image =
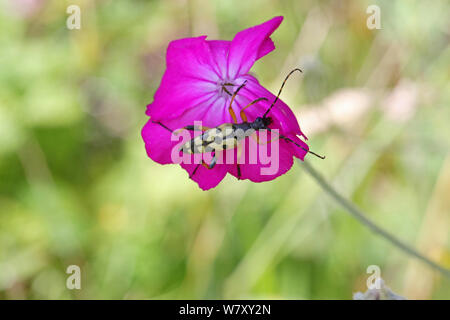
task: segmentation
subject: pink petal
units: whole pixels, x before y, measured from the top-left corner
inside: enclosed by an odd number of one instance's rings
[[[246,75],[242,78],[248,79],[247,85],[241,90],[242,94],[241,95],[253,100],[260,97],[267,97],[269,102],[262,102],[261,104],[255,105],[255,108],[252,107],[246,110],[248,115],[251,116],[249,120],[253,120],[258,116],[262,116],[270,106],[275,99],[276,96],[259,84],[258,80],[254,77],[250,75]],[[274,120],[275,127],[279,128],[283,134],[291,133],[297,135],[301,135],[306,139],[307,139],[301,131],[296,117],[290,108],[280,98],[269,112],[268,116],[273,118]]]
[[[175,121],[166,120],[164,124],[168,129],[163,127],[159,124],[148,121],[142,130],[142,136],[145,142],[146,150],[149,157],[156,162],[163,164],[170,164],[174,163],[171,157],[171,153],[179,141],[171,141],[171,132],[167,129],[173,130],[169,125],[175,125]],[[212,169],[206,169],[204,166],[200,165],[191,179],[198,183],[199,187],[204,190],[210,189],[216,186],[227,174],[227,169],[225,165],[217,165]],[[180,165],[191,175],[197,166],[192,156],[190,158],[191,164],[181,163]]]
[[[166,58],[167,64],[167,68],[160,85],[154,96],[154,100],[151,104],[147,106],[147,115],[156,120],[179,117],[188,109],[202,104],[210,97],[217,94],[217,84],[220,79],[220,74],[209,45],[204,37],[190,38],[172,41],[169,45]]]
[[[228,54],[231,43],[231,41],[219,40],[209,40],[205,41],[207,42],[211,51],[213,59],[215,63],[221,77],[221,79],[225,79],[227,76],[227,62]]]
[[[245,157],[245,163],[240,164],[241,175],[240,179],[248,179],[254,182],[263,182],[272,180],[289,171],[293,164],[293,153],[287,142],[283,141],[279,141],[279,151],[278,156],[272,160],[271,164],[262,164],[260,158],[257,159],[258,163],[256,164],[250,164],[249,157],[250,148],[246,148]],[[229,173],[238,178],[237,164],[228,164],[227,169]],[[273,168],[270,170],[271,165]],[[266,172],[263,171],[265,168]]]
[[[181,144],[183,136],[178,134],[179,139],[172,141],[171,138],[172,132],[183,128],[188,125],[192,125],[197,124],[196,121],[201,120],[201,125],[205,125],[206,121],[202,120],[208,110],[208,106],[202,106],[188,110],[182,117],[171,119],[167,119],[156,121],[151,119],[146,123],[141,132],[145,145],[148,156],[153,160],[161,164],[165,164],[174,163],[172,156],[172,151],[176,146]],[[200,134],[200,131],[184,131],[184,134],[190,134],[184,140],[190,139]],[[218,103],[215,98],[211,98],[209,106]],[[214,123],[209,126],[214,127],[221,123]],[[193,159],[191,156],[190,160],[193,164]],[[219,118],[215,121],[221,121]]]
[[[190,177],[192,175],[191,179],[195,181],[199,186],[203,190],[207,190],[213,188],[219,184],[227,174],[227,167],[224,165],[217,165],[212,169],[206,169],[203,165],[191,164],[181,164],[181,168],[182,166],[188,173]],[[194,175],[193,172],[198,165],[198,168]]]
[[[145,125],[142,130],[141,134],[144,141],[147,154],[152,160],[161,164],[165,164],[174,163],[171,159],[171,153],[172,147],[176,144],[171,141],[171,133],[159,125],[149,120]]]
[[[229,99],[222,97],[216,97],[214,101],[200,105],[187,111],[181,118],[184,122],[187,118],[192,118],[192,124],[194,120],[201,121],[203,126],[210,127],[216,127],[224,123],[231,123],[232,119],[228,111]]]
[[[292,143],[288,143],[288,145],[292,152],[294,156],[298,158],[304,162],[304,158],[308,152],[309,148],[307,144],[296,136],[292,134],[288,134],[287,137],[294,141],[296,143],[302,147],[299,147],[296,145]]]
[[[238,32],[232,41],[228,58],[228,74],[229,78],[234,79],[239,75],[246,74],[257,60],[274,49],[275,47],[270,37],[270,36],[281,23],[284,17],[279,16],[261,24]]]

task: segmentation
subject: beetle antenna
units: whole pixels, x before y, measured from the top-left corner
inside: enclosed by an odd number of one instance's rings
[[[230,107],[231,107],[234,100],[240,90],[246,85],[247,81],[246,79],[234,92],[231,99],[230,103]]]
[[[308,153],[312,154],[317,157],[323,160],[324,159],[327,157],[323,156],[322,156],[312,151],[308,150],[307,149]]]
[[[161,122],[157,121],[152,121],[153,123],[158,124],[162,127],[169,131],[173,133],[174,131],[163,124]]]
[[[273,102],[266,112],[264,113],[263,118],[266,118],[267,115],[278,100],[281,93],[286,82],[291,75],[292,74],[296,71],[298,71],[301,73],[303,73],[301,69],[297,68],[295,69],[294,69],[288,74],[283,82],[279,91],[278,94]]]
[[[288,142],[290,142],[294,144],[298,147],[302,149],[308,153],[309,153],[323,160],[324,159],[327,157],[318,154],[305,148],[291,139],[287,137],[280,134],[278,134],[279,138],[280,138]],[[270,132],[272,132],[273,131],[269,128],[266,129]]]
[[[324,159],[327,157],[318,154],[303,147],[292,140],[286,137],[281,137],[285,140],[289,142],[295,143],[294,144],[308,153],[309,153],[323,160]]]

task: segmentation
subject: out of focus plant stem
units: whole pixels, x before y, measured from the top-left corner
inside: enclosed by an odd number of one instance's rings
[[[361,223],[369,228],[370,230],[379,235],[409,255],[414,257],[441,273],[450,278],[450,270],[432,261],[421,254],[407,244],[400,240],[390,233],[379,226],[371,220],[357,207],[343,196],[332,186],[326,181],[324,177],[309,164],[306,160],[305,162],[300,162],[308,174],[318,183],[320,187],[344,209]]]

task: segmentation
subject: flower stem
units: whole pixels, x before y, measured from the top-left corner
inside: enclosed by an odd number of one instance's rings
[[[384,238],[395,246],[426,264],[441,273],[450,278],[450,270],[430,260],[405,243],[398,239],[393,235],[376,224],[372,221],[358,208],[352,203],[346,199],[341,195],[326,181],[322,175],[318,172],[306,161],[303,162],[303,166],[306,171],[319,185],[324,191],[338,203],[349,213],[361,223],[369,228],[370,230]]]

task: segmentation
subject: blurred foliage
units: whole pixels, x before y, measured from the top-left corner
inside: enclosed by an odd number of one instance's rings
[[[363,227],[322,194],[314,182],[296,164],[289,173],[271,182],[255,184],[228,177],[215,189],[203,193],[179,166],[161,166],[148,159],[139,131],[147,120],[144,107],[151,101],[165,68],[165,50],[169,40],[205,34],[212,38],[231,39],[236,32],[280,14],[286,19],[273,36],[277,49],[252,68],[262,83],[275,92],[286,72],[299,65],[306,72],[288,84],[283,97],[295,111],[313,149],[327,155],[326,161],[310,159],[311,163],[380,224],[440,264],[450,266],[449,235],[450,144],[449,7],[448,1],[380,1],[382,30],[369,30],[366,25],[368,1],[235,1],[133,1],[117,0],[89,1],[3,0],[0,4],[0,299],[167,298],[212,299],[223,298],[350,299],[355,291],[366,291],[367,266],[378,265],[388,286],[406,298],[450,299],[450,281],[424,267]],[[67,290],[65,269],[74,263],[82,269],[82,290]],[[73,3],[81,6],[81,30],[66,29],[66,7]],[[353,117],[360,104],[354,94],[367,100],[367,108]],[[320,130],[311,129],[323,124]]]

